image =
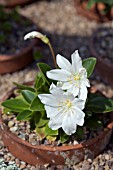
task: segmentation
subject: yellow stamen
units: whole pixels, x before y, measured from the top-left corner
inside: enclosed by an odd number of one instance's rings
[[[72,102],[69,100],[68,100],[64,103],[67,105],[68,109],[72,106]]]
[[[72,82],[71,78],[68,78],[68,81],[71,85],[72,83]]]
[[[79,75],[75,75],[77,76],[74,76],[74,80],[80,80],[80,76]]]

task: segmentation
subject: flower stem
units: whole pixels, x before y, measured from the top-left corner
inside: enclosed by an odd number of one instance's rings
[[[56,60],[54,51],[52,46],[50,42],[49,41],[48,45],[52,54],[53,59],[55,67],[57,68]]]

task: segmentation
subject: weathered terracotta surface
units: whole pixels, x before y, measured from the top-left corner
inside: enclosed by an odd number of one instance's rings
[[[21,160],[26,162],[32,165],[39,165],[48,163],[52,165],[69,165],[76,164],[83,160],[85,157],[89,158],[93,158],[99,154],[101,152],[102,152],[105,147],[109,142],[112,133],[113,125],[113,118],[112,116],[111,122],[107,127],[105,131],[101,132],[100,135],[99,135],[93,139],[87,141],[81,144],[68,146],[64,146],[54,147],[41,145],[35,146],[33,146],[26,141],[23,140],[18,137],[14,134],[9,131],[4,123],[2,119],[2,111],[0,111],[0,132],[2,136],[3,141],[5,145],[8,149],[13,155]],[[11,97],[12,93],[12,91],[10,91],[5,97],[2,101]]]
[[[95,69],[98,74],[102,79],[104,82],[112,86],[113,88],[113,77],[112,79],[113,75],[113,64],[107,57],[106,55],[106,58],[97,53],[95,49],[95,44],[94,46],[95,42],[95,37],[97,33],[99,30],[97,30],[93,35],[90,40],[89,42],[89,46],[91,51],[92,56],[96,57],[97,60],[96,69]],[[113,55],[112,52],[111,50],[111,55]]]
[[[100,3],[99,2],[97,6],[97,4],[93,6],[90,10],[87,10],[87,4],[88,0],[86,0],[82,2],[79,1],[81,0],[74,0],[75,5],[77,13],[80,14],[80,15],[85,17],[90,20],[94,20],[98,22],[107,22],[113,19],[113,7],[111,10],[108,14],[105,15],[101,15],[99,11],[105,8],[104,4]]]
[[[5,6],[8,7],[15,7],[17,5],[23,5],[33,0],[0,0],[0,4]]]

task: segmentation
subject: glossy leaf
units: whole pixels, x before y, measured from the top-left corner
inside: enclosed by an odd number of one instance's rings
[[[78,126],[77,129],[76,134],[78,138],[83,139],[84,137],[84,131],[83,127]]]
[[[94,99],[93,97],[90,99],[88,101],[86,105],[86,109],[91,111],[95,113],[105,113],[113,111],[113,100],[107,98],[99,95],[98,96],[94,95]]]
[[[29,120],[29,116],[31,116],[33,112],[29,110],[27,110],[20,112],[17,116],[17,120],[20,121],[22,121]]]
[[[87,119],[86,123],[85,123],[87,127],[88,127],[92,130],[96,130],[103,127],[103,124],[97,116],[93,116],[91,117],[88,119]]]
[[[36,96],[36,93],[33,92],[28,90],[22,90],[21,93],[25,100],[30,104],[31,104],[31,103]]]
[[[46,136],[46,138],[49,142],[50,143],[56,140],[57,136]]]
[[[58,130],[53,130],[50,128],[49,127],[47,123],[45,129],[45,134],[48,136],[54,136],[58,135]]]
[[[37,122],[36,126],[39,127],[41,127],[48,123],[48,120],[46,119],[39,118],[41,119]]]
[[[69,134],[68,136],[61,128],[60,130],[60,142],[62,143],[66,142],[69,138]]]
[[[35,81],[35,85],[36,91],[40,91],[40,90],[45,83],[43,79],[41,74],[38,74]]]
[[[27,90],[35,92],[35,89],[31,87],[26,85],[22,85],[14,82],[14,86],[15,85],[21,89],[23,90]]]
[[[40,138],[41,139],[45,138],[46,137],[45,130],[45,126],[40,128],[38,127],[36,127],[36,131],[38,135]]]
[[[20,112],[24,110],[28,110],[29,108],[29,104],[23,100],[18,98],[14,98],[16,99],[10,99],[3,102],[2,105],[3,106],[11,110],[16,112]]]
[[[50,84],[49,80],[46,75],[46,72],[51,70],[51,67],[48,65],[44,63],[38,63],[38,67],[42,74],[43,78],[43,81],[44,79],[49,86],[51,83]]]
[[[38,97],[35,97],[31,104],[30,109],[30,110],[37,111],[44,111],[45,109],[44,110],[44,105],[43,105]]]
[[[8,115],[13,114],[13,111],[5,107],[3,109],[3,113]]]
[[[84,60],[83,61],[83,67],[86,69],[87,73],[87,77],[89,78],[93,71],[95,67],[96,62],[96,58],[89,58]]]

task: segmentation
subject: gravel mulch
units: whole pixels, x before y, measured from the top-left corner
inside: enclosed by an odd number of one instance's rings
[[[90,36],[95,28],[107,26],[111,26],[111,23],[101,25],[77,15],[73,0],[55,0],[51,1],[37,1],[27,6],[20,8],[20,13],[28,17],[33,20],[42,31],[42,33],[46,34],[50,39],[53,46],[56,54],[59,53],[65,56],[65,57],[69,58],[72,53],[77,49],[78,49],[82,57],[85,58],[91,56],[89,48],[89,44],[88,44]],[[78,164],[72,167],[60,166],[54,167],[56,166],[48,166],[48,165],[36,167],[29,165],[24,162],[19,160],[10,154],[5,147],[0,136],[0,158],[4,158],[4,162],[14,161],[19,168],[23,170],[41,170],[46,169],[55,170],[59,169],[60,170],[70,170],[68,169],[77,170],[113,170],[113,137],[107,147],[106,147],[104,152],[98,156],[93,160],[89,158]],[[21,82],[29,81],[34,79],[37,71],[36,61],[30,64],[27,68],[20,71],[10,74],[0,75],[0,100],[6,92],[14,86],[13,82],[23,83]],[[92,81],[92,85],[93,84],[105,94],[109,97],[113,97],[113,89],[107,85],[103,84],[99,77],[95,73],[92,79],[97,79]],[[51,59],[51,55],[50,51],[46,45],[40,47],[36,45],[35,50],[40,50],[44,57],[43,57],[41,61],[46,62],[52,66],[54,65]]]

